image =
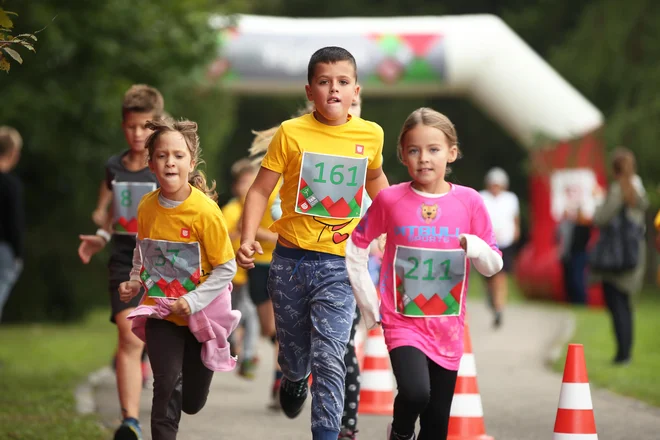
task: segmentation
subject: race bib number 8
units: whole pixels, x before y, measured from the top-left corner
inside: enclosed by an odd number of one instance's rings
[[[159,297],[178,298],[195,289],[201,276],[200,248],[197,242],[190,243],[172,242],[161,240],[141,239],[138,244],[142,260],[142,265],[140,277],[149,297]]]
[[[394,263],[395,281],[394,291],[396,312],[406,316],[420,317],[459,316],[464,295],[466,268],[466,254],[462,249],[450,250],[425,249],[401,246],[397,246]]]
[[[151,182],[119,182],[113,181],[113,209],[114,215],[113,219],[114,227],[114,233],[121,234],[128,234],[132,235],[137,234],[137,211],[138,205],[142,197],[156,189],[156,184]]]
[[[355,158],[314,153],[304,152],[301,167],[295,212],[303,214],[329,218],[360,218],[362,213],[364,187],[366,178],[367,158]]]

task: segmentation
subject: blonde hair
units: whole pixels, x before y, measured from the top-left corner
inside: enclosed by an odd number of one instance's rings
[[[235,162],[231,167],[230,172],[231,176],[234,181],[238,180],[243,174],[248,173],[253,173],[258,171],[258,167],[251,158],[242,158]]]
[[[260,131],[253,130],[252,132],[255,136],[254,140],[249,148],[249,156],[255,166],[259,166],[268,149],[270,142],[280,126],[279,125],[268,129]]]
[[[0,126],[0,156],[3,156],[15,150],[21,149],[23,143],[22,138],[20,134],[17,130],[12,127],[6,126]]]
[[[408,116],[403,125],[398,138],[397,149],[397,156],[400,162],[404,164],[403,155],[403,141],[406,134],[418,125],[422,125],[432,127],[437,129],[444,133],[450,146],[455,146],[458,151],[457,159],[462,157],[462,153],[459,147],[457,133],[454,125],[447,116],[435,110],[426,107],[422,107],[414,111]],[[449,174],[451,170],[448,166],[445,173]]]
[[[178,121],[170,118],[164,119],[163,118],[147,121],[146,128],[154,131],[146,141],[146,146],[148,153],[150,162],[158,140],[163,133],[170,132],[177,132],[181,134],[185,141],[190,153],[192,160],[195,164],[195,168],[189,176],[189,183],[203,192],[212,200],[217,201],[216,185],[215,181],[212,181],[212,186],[208,188],[206,177],[202,171],[196,168],[205,162],[201,158],[201,150],[199,137],[197,132],[198,126],[195,122],[183,119]]]

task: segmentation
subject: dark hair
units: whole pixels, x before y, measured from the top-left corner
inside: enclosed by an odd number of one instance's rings
[[[354,68],[356,83],[357,81],[357,67],[356,62],[352,54],[344,48],[333,46],[329,46],[317,50],[311,57],[308,66],[308,75],[307,73],[308,84],[311,84],[315,71],[316,66],[320,63],[336,63],[340,61],[348,61]]]
[[[627,162],[631,169],[634,173],[636,170],[636,162],[634,154],[630,149],[623,147],[616,147],[611,154],[611,162],[612,170],[615,176],[620,176],[623,172]]]
[[[129,88],[129,89],[124,96],[122,106],[122,117],[125,117],[128,112],[145,113],[152,113],[154,119],[159,118],[164,114],[164,100],[162,94],[156,89],[150,86],[142,84],[136,84]]]
[[[197,132],[198,126],[194,121],[182,120],[177,121],[170,118],[164,119],[157,119],[147,122],[146,128],[154,131],[146,141],[146,146],[149,156],[149,160],[151,160],[159,137],[164,133],[169,132],[177,132],[181,134],[185,141],[190,153],[191,157],[195,164],[195,170],[189,176],[189,183],[203,192],[212,200],[217,201],[217,194],[215,190],[216,185],[214,180],[209,188],[206,177],[202,171],[197,167],[204,162],[201,158],[201,150],[199,137]]]

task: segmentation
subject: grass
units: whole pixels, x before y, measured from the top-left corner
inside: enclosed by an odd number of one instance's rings
[[[73,389],[91,372],[109,362],[115,347],[115,327],[108,322],[107,310],[91,312],[83,322],[70,325],[44,324],[20,325],[7,325],[0,327],[0,403],[0,438],[25,440],[78,439],[90,440],[107,438],[108,434],[100,425],[95,416],[81,416],[76,411]]]
[[[610,390],[616,393],[636,398],[655,406],[660,406],[660,383],[657,378],[660,367],[660,350],[658,350],[658,336],[660,332],[660,292],[656,289],[646,289],[639,297],[635,297],[634,320],[634,345],[631,365],[623,367],[617,367],[610,365],[615,353],[615,342],[609,313],[604,309],[575,309],[576,323],[576,332],[571,342],[583,344],[590,383]],[[559,372],[563,371],[566,352],[554,365],[554,369]]]

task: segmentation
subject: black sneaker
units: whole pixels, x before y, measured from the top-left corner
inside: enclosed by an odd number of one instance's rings
[[[398,434],[392,430],[392,425],[390,424],[388,425],[387,434],[387,440],[415,440],[416,438],[414,431],[411,436],[403,436],[399,434]]]
[[[114,435],[114,440],[143,440],[141,428],[137,419],[133,418],[125,418],[117,430]]]
[[[286,416],[292,419],[298,416],[302,410],[308,393],[308,378],[295,382],[289,381],[287,378],[283,377],[280,384],[280,389],[279,396],[280,404]]]

